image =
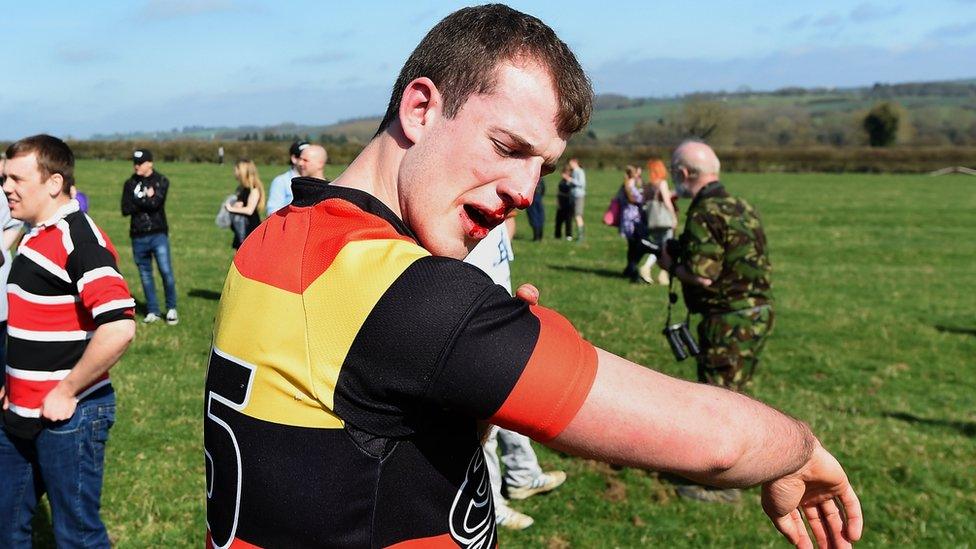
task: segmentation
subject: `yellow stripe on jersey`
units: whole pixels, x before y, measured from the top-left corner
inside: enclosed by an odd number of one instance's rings
[[[232,264],[223,289],[223,295],[234,295],[235,299],[222,299],[215,326],[215,346],[225,352],[248,362],[256,366],[250,399],[242,413],[261,420],[288,425],[315,428],[342,428],[342,421],[314,397],[308,386],[308,367],[302,296],[259,282],[247,279]]]
[[[240,412],[257,419],[287,425],[315,428],[342,428],[343,421],[332,412],[334,405],[334,392],[343,362],[366,317],[389,287],[411,263],[430,254],[415,244],[394,238],[348,242],[326,270],[301,295],[244,277],[233,264],[223,287],[223,295],[235,295],[234,299],[222,299],[216,322],[214,343],[217,348],[256,366],[250,401]]]
[[[305,292],[307,322],[309,333],[309,356],[311,364],[316,365],[311,372],[316,394],[329,408],[333,408],[333,397],[341,366],[354,340],[367,316],[392,283],[416,260],[429,255],[427,251],[413,243],[392,239],[379,239],[350,242],[346,244],[322,276],[309,285]]]

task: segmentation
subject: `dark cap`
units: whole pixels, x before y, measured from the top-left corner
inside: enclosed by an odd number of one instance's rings
[[[300,156],[301,152],[311,144],[306,141],[302,140],[292,143],[290,149],[290,155],[296,157]]]
[[[146,149],[138,149],[134,151],[132,159],[134,164],[140,164],[149,161],[153,161],[153,156],[150,150]]]

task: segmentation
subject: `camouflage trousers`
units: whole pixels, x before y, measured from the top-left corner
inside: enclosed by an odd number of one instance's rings
[[[774,316],[771,305],[762,305],[757,307],[721,314],[705,316],[697,327],[701,352],[698,356],[698,377],[700,382],[721,386],[740,392],[753,376],[766,341],[773,328]]]

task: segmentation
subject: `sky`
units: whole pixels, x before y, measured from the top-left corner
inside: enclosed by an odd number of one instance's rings
[[[164,0],[102,1],[49,0],[5,3],[0,21],[0,51],[5,52],[0,71],[0,139],[13,139],[40,132],[81,139],[99,133],[166,130],[191,125],[214,126],[264,125],[281,123],[326,124],[350,118],[382,114],[399,67],[431,26],[466,3],[428,0],[339,2],[318,0]],[[514,1],[509,5],[543,19],[574,50],[598,93],[617,93],[635,97],[660,97],[699,91],[769,90],[789,86],[846,87],[898,82],[976,78],[976,0],[909,0],[789,2],[761,0],[679,2],[594,0]]]

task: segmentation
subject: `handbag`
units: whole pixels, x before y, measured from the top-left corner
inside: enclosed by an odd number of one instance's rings
[[[647,217],[647,224],[650,229],[657,229],[670,228],[674,227],[676,219],[672,213],[661,200],[652,200],[646,205]]]
[[[622,188],[611,200],[607,209],[603,216],[603,224],[610,226],[619,226],[621,218],[621,196]]]
[[[233,204],[236,200],[236,195],[228,195],[221,203],[215,219],[215,224],[220,228],[225,229],[231,227],[231,213],[224,208],[228,204]]]

